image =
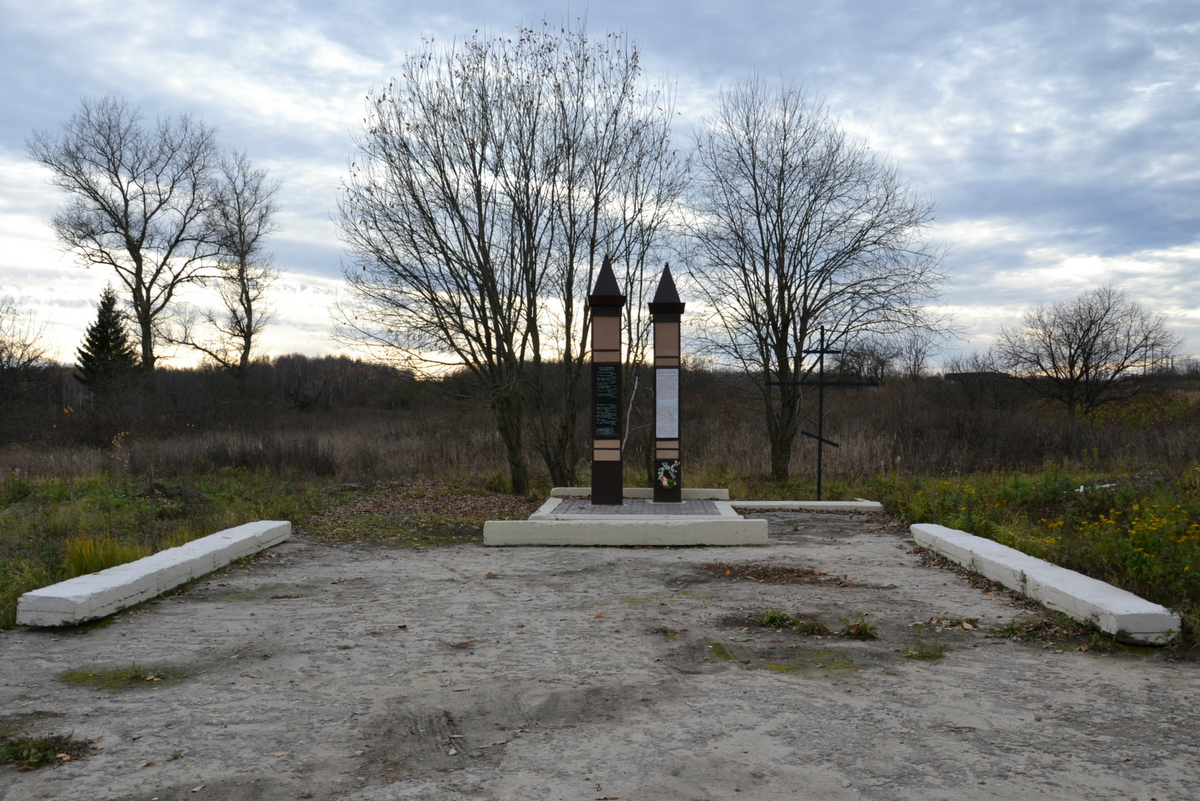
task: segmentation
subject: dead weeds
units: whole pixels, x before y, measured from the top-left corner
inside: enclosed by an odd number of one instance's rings
[[[856,581],[846,575],[836,576],[810,566],[805,567],[758,563],[749,563],[739,564],[720,562],[702,564],[697,570],[704,576],[714,579],[748,580],[761,583],[778,584],[800,583],[809,584],[833,584],[840,587],[856,586]]]
[[[460,544],[470,541],[481,541],[483,524],[486,520],[527,518],[544,502],[543,498],[489,493],[447,483],[423,480],[391,482],[335,507],[312,515],[296,526],[297,534],[328,542],[363,541],[393,541],[397,544],[417,547]]]

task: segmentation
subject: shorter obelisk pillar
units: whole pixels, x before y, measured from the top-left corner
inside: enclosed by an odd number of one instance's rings
[[[621,293],[607,253],[589,300],[591,320],[593,437],[591,503],[595,505],[623,505],[623,483],[621,399],[621,317],[626,298]]]
[[[682,502],[682,478],[680,440],[680,395],[681,319],[685,306],[680,300],[667,263],[664,268],[655,296],[649,305],[654,333],[655,442],[651,477],[655,502]]]

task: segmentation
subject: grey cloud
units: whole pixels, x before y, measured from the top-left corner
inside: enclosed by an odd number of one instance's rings
[[[76,109],[81,94],[123,94],[152,117],[191,109],[219,128],[225,145],[245,150],[256,163],[277,163],[288,230],[275,240],[276,263],[297,273],[336,279],[343,254],[330,219],[362,109],[362,95],[398,69],[402,56],[426,34],[444,42],[482,27],[499,34],[546,19],[556,24],[585,12],[593,35],[623,27],[642,47],[647,73],[677,81],[683,141],[718,87],[752,73],[802,83],[939,202],[941,223],[965,237],[973,226],[1009,226],[1021,233],[1018,241],[956,240],[948,268],[956,276],[946,299],[967,304],[985,293],[999,305],[1017,307],[1041,300],[1038,287],[996,286],[998,276],[1018,275],[1046,252],[1113,258],[1200,243],[1200,2],[840,2],[620,2],[555,6],[483,0],[430,4],[297,1],[260,4],[220,3],[198,7],[180,2],[19,9],[9,5],[0,29],[0,101],[0,149],[19,153],[31,128],[56,127]],[[1134,293],[1168,292],[1172,303],[1200,306],[1200,286],[1183,279],[1174,284],[1128,275]],[[149,41],[159,45],[144,65],[133,57]],[[228,85],[205,72],[211,67],[227,70]],[[1188,345],[1200,353],[1200,330]]]

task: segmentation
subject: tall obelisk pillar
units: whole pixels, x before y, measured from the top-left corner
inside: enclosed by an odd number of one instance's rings
[[[655,296],[649,305],[654,333],[655,440],[651,479],[655,502],[681,502],[682,479],[679,420],[680,403],[679,388],[681,345],[681,319],[685,304],[680,301],[668,264],[664,268]]]
[[[623,505],[623,482],[621,400],[621,315],[626,299],[620,290],[607,253],[589,300],[591,320],[593,437],[591,503],[595,505]]]

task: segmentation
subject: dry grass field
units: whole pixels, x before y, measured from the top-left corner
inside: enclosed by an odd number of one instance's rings
[[[508,492],[505,452],[489,413],[460,378],[438,383],[421,382],[347,362],[323,365],[290,357],[238,397],[211,374],[166,373],[156,403],[104,414],[64,405],[36,417],[41,433],[0,447],[0,627],[12,626],[16,597],[29,589],[144,555],[246,520],[284,517],[302,525],[330,511],[418,490],[434,505],[425,517],[367,516],[371,524],[343,526],[322,536],[363,537],[401,534],[441,542],[446,531],[477,532],[479,509]],[[841,446],[825,449],[824,498],[876,497],[904,522],[938,522],[990,537],[1145,595],[1194,617],[1200,606],[1200,404],[1194,383],[1182,377],[1167,389],[1073,420],[1007,382],[890,379],[878,388],[828,391],[825,434]],[[782,483],[768,479],[767,440],[755,401],[729,377],[692,369],[682,383],[686,485],[726,487],[743,499],[808,498],[815,496],[815,447],[802,437],[795,443],[792,477]],[[649,399],[643,395],[633,404],[626,453],[626,484],[647,485]],[[532,502],[550,490],[550,478],[531,447]]]

